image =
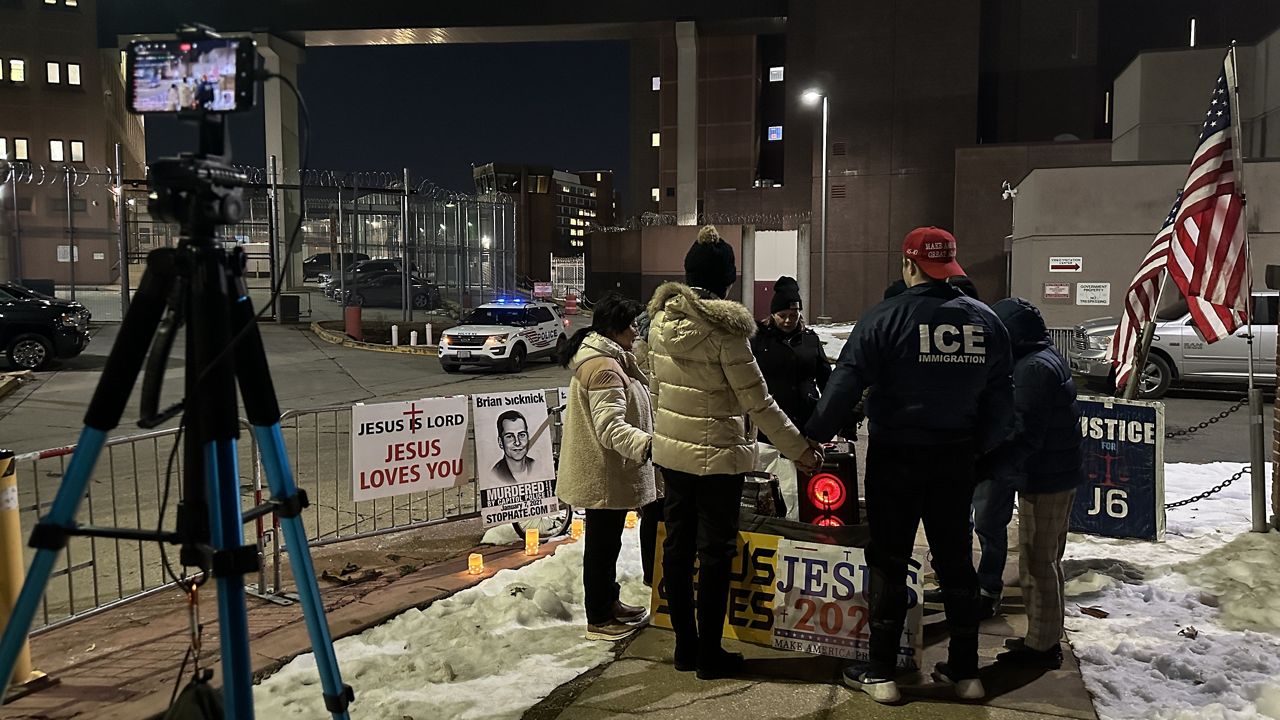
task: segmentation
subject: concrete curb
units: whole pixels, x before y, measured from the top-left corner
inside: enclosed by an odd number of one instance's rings
[[[392,346],[355,341],[342,333],[322,327],[319,321],[311,322],[310,329],[315,335],[326,342],[333,344],[356,349],[388,353],[395,353],[434,357],[438,357],[437,348],[424,346]]]

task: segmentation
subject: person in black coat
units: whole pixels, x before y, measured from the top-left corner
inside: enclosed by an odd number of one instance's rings
[[[809,419],[831,374],[832,370],[818,335],[804,325],[801,315],[802,307],[799,285],[793,278],[783,276],[776,281],[768,319],[759,323],[757,332],[751,342],[752,350],[770,393],[783,411],[797,428],[803,428]],[[761,442],[770,443],[762,432],[759,437]]]
[[[981,462],[992,478],[982,483],[1003,504],[998,508],[991,502],[987,518],[979,517],[975,525],[983,545],[981,567],[998,565],[1003,571],[1007,549],[1006,528],[1011,516],[1013,492],[1018,493],[1020,577],[1028,619],[1027,638],[1012,643],[1010,650],[997,657],[999,661],[1052,669],[1060,667],[1062,660],[1060,641],[1063,629],[1063,576],[1061,564],[1075,491],[1083,480],[1080,420],[1076,389],[1067,361],[1054,349],[1041,314],[1033,304],[1019,297],[998,301],[992,308],[1008,330],[1014,357],[1014,428],[1012,434]],[[998,514],[1004,524],[989,522]]]

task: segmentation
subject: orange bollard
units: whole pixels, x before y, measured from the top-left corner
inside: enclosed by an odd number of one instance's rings
[[[16,475],[16,460],[12,451],[0,449],[0,545],[4,546],[0,553],[0,627],[6,626],[15,606],[23,584],[25,571]],[[29,642],[24,644],[15,663],[12,686],[20,686],[44,677],[44,673],[33,671],[30,656]]]

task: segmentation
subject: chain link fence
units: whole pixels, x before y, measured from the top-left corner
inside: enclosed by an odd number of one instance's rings
[[[228,248],[240,246],[247,256],[246,279],[256,306],[263,305],[283,281],[282,291],[336,302],[389,308],[403,313],[467,308],[516,290],[516,204],[500,192],[478,196],[452,192],[403,172],[306,170],[236,166],[244,176],[244,216],[240,222],[223,228],[219,240]],[[84,303],[96,321],[120,321],[144,269],[149,251],[178,245],[180,228],[149,214],[146,167],[132,172],[119,167],[45,166],[38,163],[0,160],[0,278],[10,278],[43,293]],[[406,272],[356,277],[355,261],[381,258],[408,265]],[[269,311],[291,315],[295,300]],[[337,279],[336,289],[314,285],[322,279]],[[290,247],[294,227],[300,227],[297,241]]]

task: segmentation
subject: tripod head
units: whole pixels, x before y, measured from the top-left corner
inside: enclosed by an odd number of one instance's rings
[[[244,173],[229,166],[222,157],[206,154],[203,139],[216,125],[218,132],[225,132],[222,117],[202,114],[196,121],[201,125],[202,149],[200,154],[183,154],[178,157],[159,160],[151,166],[149,182],[151,189],[148,207],[152,214],[163,220],[181,224],[183,244],[212,245],[218,226],[237,223],[244,215],[243,187],[248,179]]]

